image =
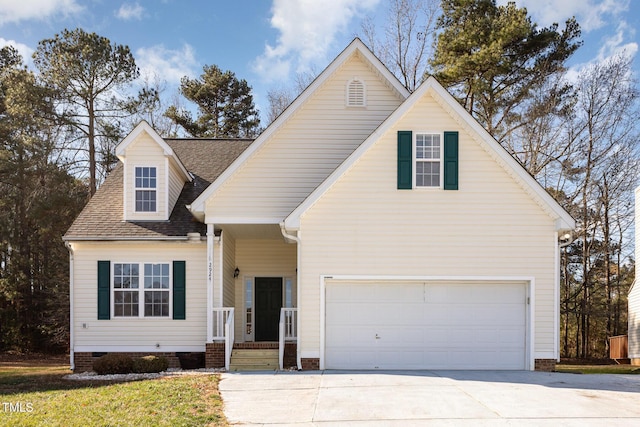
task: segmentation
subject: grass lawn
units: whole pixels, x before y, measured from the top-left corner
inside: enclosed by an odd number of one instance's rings
[[[208,374],[176,376],[156,379],[126,382],[104,381],[73,381],[62,378],[70,373],[68,366],[55,361],[51,363],[40,361],[0,361],[0,426],[7,426],[212,426],[227,425],[222,409],[222,403],[218,390],[219,375]]]
[[[556,365],[556,371],[566,373],[593,374],[640,374],[640,366],[635,366],[627,364],[615,365],[591,365],[569,364],[561,364]]]

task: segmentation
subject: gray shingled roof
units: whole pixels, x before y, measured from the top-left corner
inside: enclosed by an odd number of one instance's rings
[[[206,233],[206,226],[196,220],[185,207],[198,197],[250,144],[252,140],[240,139],[227,140],[213,139],[164,139],[174,151],[187,170],[194,176],[194,180],[185,184],[168,221],[123,221],[123,166],[121,162],[110,174],[73,223],[63,238],[65,240],[156,239],[179,237],[184,237],[191,232]]]

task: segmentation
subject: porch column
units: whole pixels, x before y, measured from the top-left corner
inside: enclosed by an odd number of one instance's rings
[[[225,285],[224,278],[224,242],[225,234],[222,230],[218,239],[217,240],[218,249],[216,261],[214,264],[216,264],[218,269],[218,278],[217,282],[219,287],[218,292],[219,290],[217,307],[224,307],[224,289]]]
[[[214,283],[213,276],[213,266],[214,236],[214,224],[210,223],[207,223],[207,288],[207,298],[206,302],[207,312],[207,342],[213,342],[213,297],[214,293],[213,288]]]

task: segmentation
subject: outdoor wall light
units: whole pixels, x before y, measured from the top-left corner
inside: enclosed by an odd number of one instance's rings
[[[234,276],[232,277],[237,278],[239,276],[240,272],[240,271],[238,267],[236,267],[234,271]]]

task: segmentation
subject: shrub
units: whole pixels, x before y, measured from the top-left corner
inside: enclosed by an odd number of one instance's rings
[[[139,358],[133,359],[133,371],[137,373],[158,373],[167,370],[169,366],[169,362],[167,358],[163,356],[156,356],[150,355]]]
[[[125,355],[112,353],[103,356],[94,361],[93,366],[93,370],[100,375],[113,374],[125,374],[133,372],[134,363],[132,357]]]

